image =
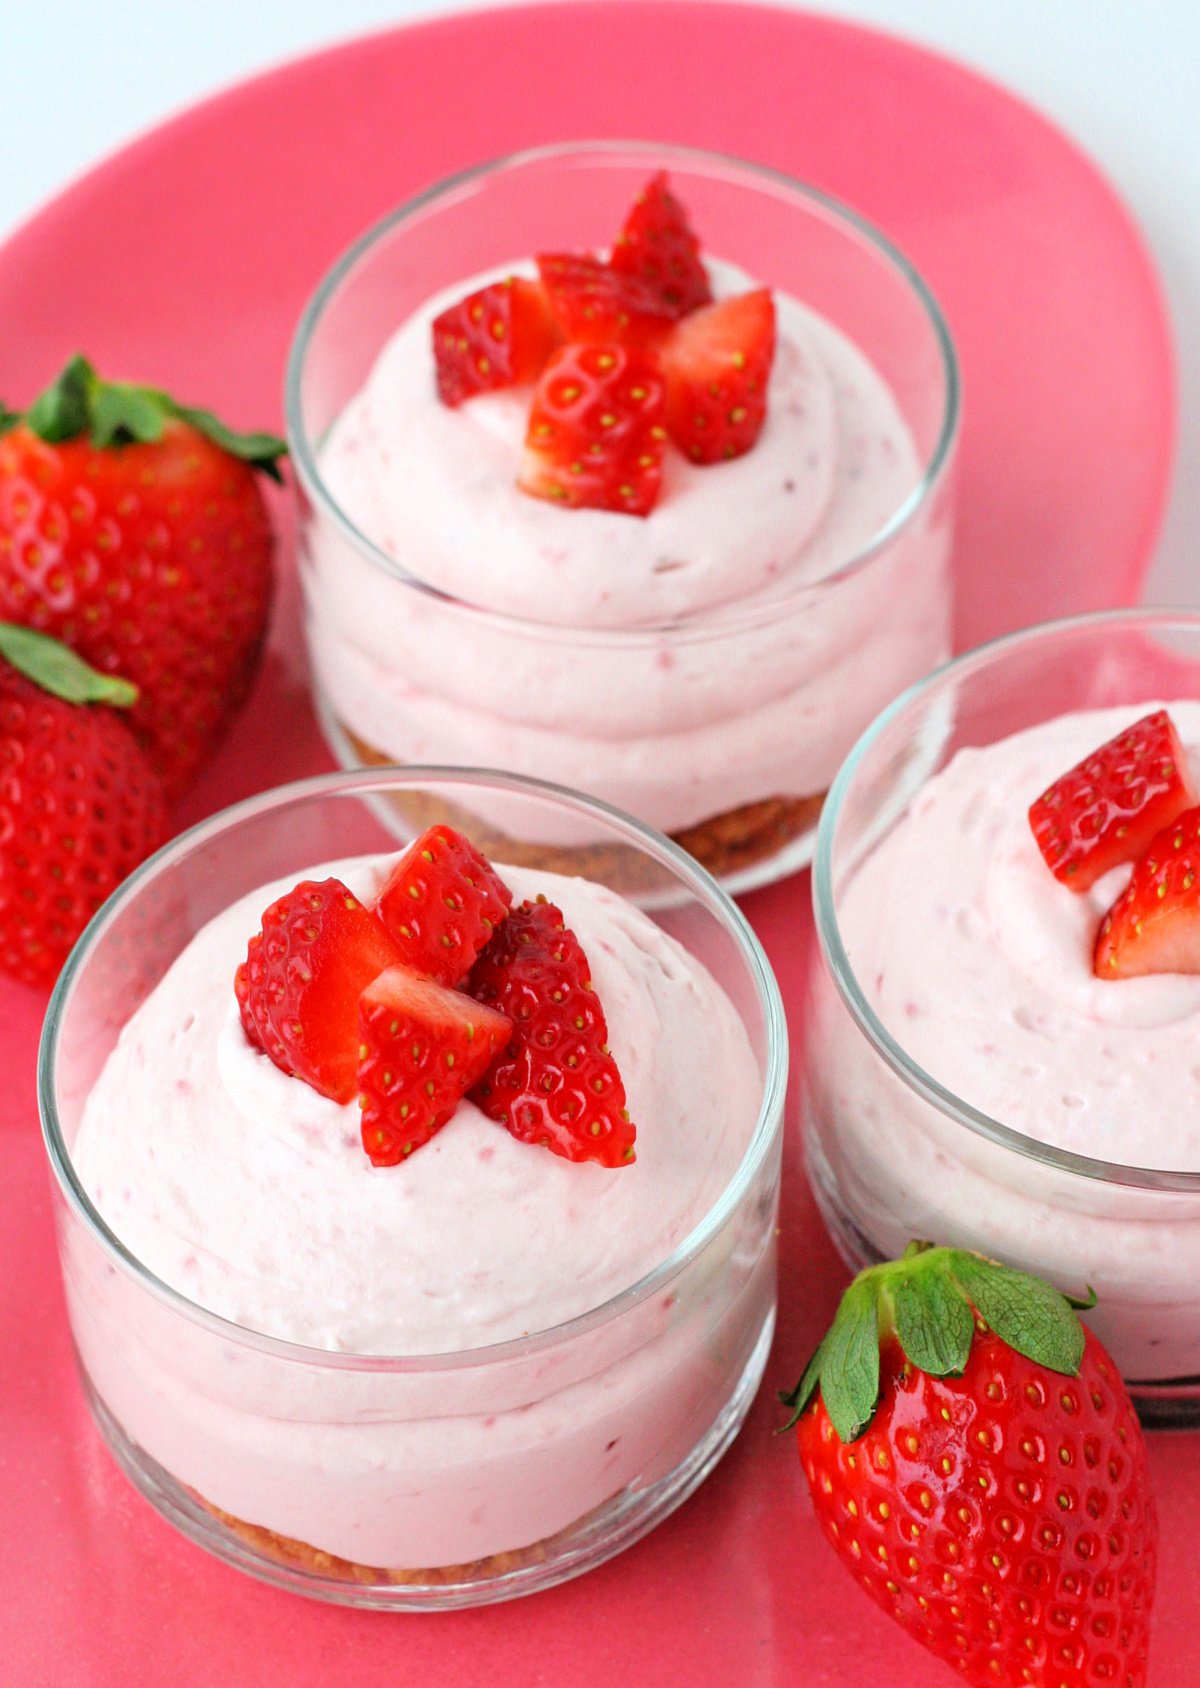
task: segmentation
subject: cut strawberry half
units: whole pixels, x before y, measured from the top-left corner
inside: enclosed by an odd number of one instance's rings
[[[357,1091],[358,1001],[368,983],[400,959],[399,952],[380,921],[338,879],[302,882],[265,910],[260,932],[250,939],[246,961],[236,969],[235,990],[246,1034],[279,1068],[339,1102],[349,1101]]]
[[[404,965],[449,987],[462,980],[511,907],[512,895],[485,857],[461,834],[447,825],[435,825],[418,838],[395,866],[378,899],[377,912],[396,945]]]
[[[612,343],[644,346],[659,343],[669,331],[676,314],[654,284],[614,269],[598,258],[584,254],[549,254],[537,256],[538,269],[554,316],[565,339],[577,343]]]
[[[609,267],[618,273],[632,276],[651,288],[676,319],[712,301],[712,294],[708,276],[700,257],[700,247],[682,205],[670,190],[666,173],[661,171],[651,179],[636,200],[613,247]]]
[[[674,443],[695,463],[706,465],[742,456],[754,446],[762,430],[767,411],[767,390],[775,349],[775,309],[770,290],[760,289],[715,303],[682,319],[660,350],[667,383],[666,427]]]
[[[528,494],[570,507],[591,507],[645,517],[658,497],[666,436],[662,422],[666,392],[658,362],[650,352],[616,345],[567,345],[553,355],[535,391],[518,486]]]
[[[1058,880],[1076,892],[1086,891],[1103,874],[1142,855],[1157,833],[1196,801],[1183,750],[1170,715],[1164,710],[1146,716],[1102,746],[1052,784],[1029,808],[1029,823],[1045,861]]]
[[[1175,818],[1174,822],[1159,832],[1135,867],[1129,884],[1102,921],[1095,946],[1093,968],[1098,979],[1119,979],[1154,973],[1200,973],[1200,807],[1192,807]]]
[[[364,1149],[375,1166],[394,1166],[441,1131],[464,1096],[479,1080],[508,1041],[511,1028],[506,1016],[469,997],[399,966],[384,971],[362,991],[358,1014],[358,1085]]]
[[[438,390],[442,403],[452,407],[479,393],[535,380],[560,337],[545,289],[537,281],[510,276],[474,292],[433,319],[432,333]]]
[[[541,1145],[572,1161],[590,1160],[615,1169],[634,1160],[636,1130],[629,1118],[623,1082],[608,1046],[606,1018],[592,983],[586,955],[557,907],[541,899],[514,910],[478,959],[467,984],[470,994],[512,1021],[511,1040],[478,1085],[473,1097],[481,1109],[523,1142]]]

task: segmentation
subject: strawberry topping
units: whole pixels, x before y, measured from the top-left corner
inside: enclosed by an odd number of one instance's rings
[[[1161,972],[1200,973],[1200,806],[1186,810],[1156,835],[1134,869],[1130,883],[1102,921],[1094,952],[1094,972],[1099,979],[1116,979]]]
[[[628,1115],[624,1087],[607,1043],[607,1026],[584,951],[556,906],[541,899],[514,910],[478,959],[467,984],[471,995],[507,1016],[512,1024],[512,1037],[473,1094],[478,1106],[522,1141],[542,1145],[572,1161],[591,1160],[615,1169],[634,1160],[636,1130]]]
[[[401,957],[381,922],[335,877],[318,883],[305,880],[269,907],[262,917],[261,932],[250,939],[246,961],[237,968],[234,984],[242,1021],[249,1040],[285,1072],[342,1103],[356,1094],[359,998],[369,983]]]
[[[667,334],[677,312],[666,302],[656,284],[612,268],[601,259],[585,254],[538,255],[537,265],[554,316],[565,338],[576,343],[619,343],[625,345],[653,345]]]
[[[540,898],[510,914],[511,895],[485,858],[452,827],[433,826],[405,853],[387,881],[377,910],[366,909],[340,880],[304,881],[268,908],[234,979],[245,1034],[279,1067],[341,1104],[358,1095],[363,1147],[375,1166],[397,1165],[441,1130],[466,1094],[522,1142],[548,1146],[567,1159],[619,1166],[634,1159],[635,1128],[629,1120],[623,1083],[607,1044],[607,1026],[584,952],[557,908]],[[450,988],[469,968],[463,990]]]
[[[535,392],[518,486],[529,494],[571,507],[585,506],[645,516],[654,505],[660,484],[664,443],[664,384],[658,363],[652,352],[616,345],[566,345],[553,355]]]
[[[670,190],[666,173],[661,171],[651,179],[636,200],[615,243],[610,260],[611,270],[635,277],[652,287],[672,315],[678,317],[709,303],[713,299],[708,277],[700,257],[699,241],[692,230],[683,207]]]
[[[695,463],[710,464],[744,455],[755,445],[765,421],[768,383],[775,347],[775,307],[769,290],[761,289],[718,302],[679,321],[661,352],[667,383],[666,427],[674,443]]]
[[[517,486],[525,493],[573,508],[590,507],[645,517],[659,498],[664,445],[668,437],[698,465],[739,457],[754,447],[763,426],[775,340],[775,310],[769,290],[761,289],[715,304],[696,237],[664,171],[649,180],[630,210],[607,261],[587,252],[538,254],[538,282],[512,276],[477,290],[434,319],[433,338],[439,396],[452,407],[478,393],[538,379]]]
[[[560,337],[544,288],[533,280],[510,277],[477,290],[434,318],[432,332],[438,391],[442,402],[452,407],[481,392],[535,380]]]
[[[449,1120],[462,1097],[478,1082],[511,1035],[508,1018],[470,997],[421,977],[401,966],[383,971],[363,992],[360,1000],[358,1081],[363,1145],[374,1166],[394,1166],[430,1140]]]
[[[449,987],[462,980],[511,907],[512,895],[483,855],[462,835],[446,825],[436,825],[418,838],[396,865],[378,898],[377,913],[391,935],[404,965]]]
[[[1061,882],[1077,892],[1086,891],[1098,878],[1118,865],[1138,859],[1158,833],[1197,800],[1179,738],[1168,713],[1160,710],[1143,718],[1105,744],[1055,782],[1030,806],[1029,822],[1046,863]]]

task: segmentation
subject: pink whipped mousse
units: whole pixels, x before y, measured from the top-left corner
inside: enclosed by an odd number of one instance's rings
[[[1114,870],[1083,895],[1064,889],[1046,867],[1027,823],[1027,806],[1058,776],[1158,703],[1064,715],[983,748],[963,749],[913,799],[904,816],[839,894],[838,921],[853,973],[888,1033],[919,1067],[962,1102],[1043,1145],[1131,1167],[1200,1171],[1200,977],[1173,974],[1111,982],[1093,977],[1092,949],[1101,917],[1129,880],[1129,867]],[[917,1235],[962,1242],[1034,1270],[1066,1288],[1095,1287],[1101,1300],[1091,1319],[1128,1377],[1147,1380],[1200,1373],[1200,1197],[1170,1196],[1067,1173],[986,1141],[921,1099],[875,1056],[824,978],[815,1005],[811,1125],[846,1217],[885,1254]],[[1168,704],[1196,773],[1200,776],[1200,703]]]
[[[530,390],[483,395],[451,411],[436,400],[428,323],[439,310],[486,279],[477,277],[437,296],[398,329],[321,447],[321,471],[331,495],[361,534],[442,597],[415,589],[364,556],[328,518],[314,511],[306,536],[309,639],[324,707],[361,739],[396,760],[490,764],[586,788],[667,830],[679,830],[746,802],[822,792],[855,736],[877,708],[947,651],[947,523],[922,511],[883,543],[869,566],[836,578],[838,569],[873,545],[914,496],[922,477],[913,438],[884,379],[846,337],[795,299],[777,292],[778,342],[765,427],[756,448],[733,462],[700,469],[670,449],[659,503],[645,520],[597,510],[566,511],[515,489]],[[729,264],[709,264],[718,296],[740,290],[750,282]]]
[[[236,902],[194,938],[124,1030],[89,1097],[73,1153],[82,1183],[123,1245],[150,1271],[198,1305],[246,1329],[337,1354],[430,1356],[522,1339],[597,1308],[668,1259],[724,1192],[747,1148],[757,1119],[763,1081],[739,1016],[706,970],[648,917],[606,889],[581,880],[502,868],[516,897],[549,894],[585,945],[639,1133],[637,1162],[613,1172],[522,1145],[466,1102],[434,1141],[397,1169],[373,1169],[361,1148],[357,1107],[337,1105],[281,1072],[246,1042],[232,993],[233,971],[277,886]],[[75,1330],[90,1379],[125,1431],[175,1478],[226,1512],[361,1564],[418,1567],[466,1563],[551,1536],[627,1486],[672,1471],[720,1408],[771,1318],[775,1289],[769,1215],[741,1213],[686,1273],[631,1311],[583,1337],[466,1371],[437,1366],[331,1372],[317,1357],[282,1366],[234,1340],[215,1343],[119,1273],[76,1287]],[[391,862],[362,859],[329,867],[366,899],[381,885]]]

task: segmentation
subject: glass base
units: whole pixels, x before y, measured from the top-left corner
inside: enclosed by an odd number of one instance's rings
[[[736,896],[767,885],[808,867],[813,858],[817,828],[824,792],[806,798],[786,801],[796,813],[781,824],[790,834],[781,845],[752,856],[741,865],[725,868],[709,849],[691,848],[690,838],[704,834],[705,826],[672,837],[713,873],[728,894]],[[342,768],[353,769],[375,765],[388,765],[382,755],[350,733],[318,692],[314,692],[314,704],[320,730],[333,756]],[[565,871],[580,871],[584,877],[599,877],[631,896],[646,888],[621,872],[621,863],[609,859],[589,863],[587,847],[578,847],[579,862],[573,863],[565,859],[571,847],[546,847],[554,858],[532,862]],[[421,827],[381,805],[376,810],[401,842],[408,842]],[[480,835],[476,840],[483,849],[517,865],[522,865],[522,854],[514,854],[500,835],[493,839]],[[589,871],[593,865],[600,873]]]
[[[634,1543],[672,1512],[699,1486],[734,1440],[758,1391],[773,1337],[775,1314],[772,1306],[746,1364],[727,1401],[704,1437],[673,1471],[646,1488],[627,1488],[545,1543],[540,1554],[501,1571],[469,1566],[458,1581],[441,1571],[437,1580],[355,1581],[290,1564],[263,1552],[221,1519],[125,1434],[83,1372],[84,1390],[93,1415],[120,1468],[151,1504],[187,1537],[222,1560],[270,1584],[331,1603],[374,1609],[429,1611],[493,1604],[551,1587],[599,1565]],[[518,1556],[497,1556],[498,1563]]]
[[[879,1263],[886,1257],[863,1232],[843,1207],[830,1169],[819,1149],[814,1131],[805,1123],[805,1163],[808,1179],[824,1224],[844,1262],[854,1272]],[[1144,1381],[1125,1378],[1126,1386],[1144,1428],[1183,1429],[1200,1427],[1200,1377]]]

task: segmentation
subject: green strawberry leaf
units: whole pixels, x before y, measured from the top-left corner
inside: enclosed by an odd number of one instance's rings
[[[270,433],[258,432],[239,433],[230,429],[208,410],[178,405],[173,408],[177,416],[191,425],[231,455],[250,464],[278,482],[282,480],[278,459],[287,454],[287,445],[283,439]]]
[[[869,1424],[878,1402],[880,1369],[878,1318],[878,1281],[871,1272],[855,1280],[845,1293],[825,1342],[820,1367],[820,1384],[825,1407],[843,1443],[856,1441]]]
[[[138,688],[127,680],[103,674],[92,668],[67,646],[49,636],[19,625],[0,622],[0,655],[42,689],[72,704],[97,703],[123,708],[132,706],[138,699]]]
[[[793,1428],[808,1406],[817,1388],[828,1340],[828,1334],[817,1346],[799,1382],[792,1391],[780,1393],[781,1404],[790,1409],[790,1416],[781,1429],[786,1430]]]
[[[31,430],[49,444],[59,443],[75,438],[88,428],[92,411],[93,393],[98,381],[95,371],[85,358],[77,356],[70,360],[56,381],[34,400],[26,415],[26,421]]]
[[[92,444],[101,448],[130,443],[152,443],[161,438],[165,424],[172,414],[171,403],[152,390],[123,383],[98,384],[91,412],[90,435]]]
[[[4,402],[0,400],[0,438],[16,426],[21,420],[21,413],[10,409]]]
[[[890,1300],[897,1337],[909,1361],[924,1372],[937,1377],[964,1372],[974,1336],[974,1319],[960,1289],[951,1281],[937,1255],[924,1257],[928,1264],[897,1276],[884,1291]]]
[[[288,453],[284,439],[265,432],[239,433],[229,428],[209,410],[180,404],[162,390],[130,383],[102,381],[86,357],[72,357],[56,381],[35,400],[23,417],[31,430],[48,443],[60,443],[87,434],[92,444],[100,449],[117,448],[132,443],[152,443],[160,439],[167,422],[175,418],[190,425],[224,451],[280,482],[279,459]],[[0,405],[0,434],[22,417]]]
[[[1013,1349],[1038,1364],[1065,1375],[1078,1375],[1084,1351],[1084,1331],[1077,1314],[1063,1295],[1041,1279],[957,1250],[950,1252],[949,1266],[954,1278],[991,1329]]]

